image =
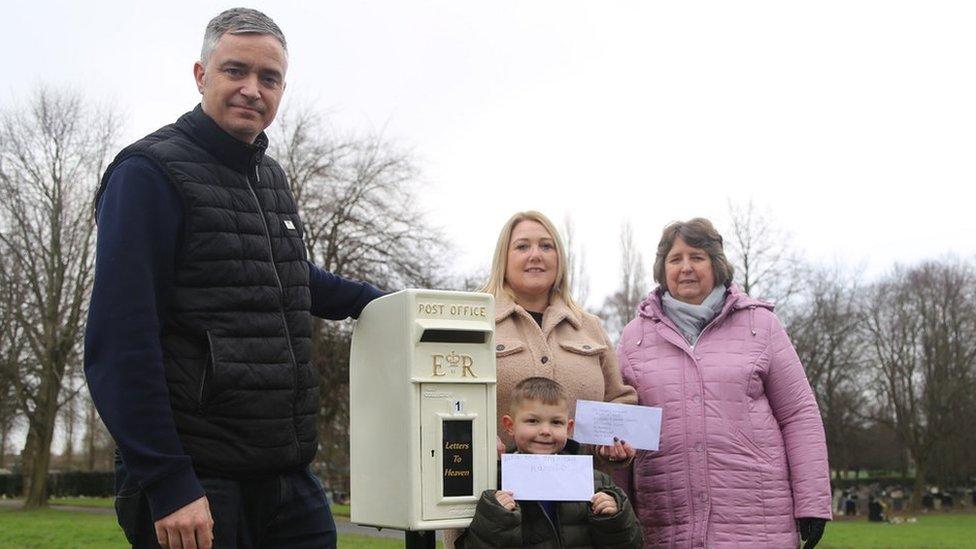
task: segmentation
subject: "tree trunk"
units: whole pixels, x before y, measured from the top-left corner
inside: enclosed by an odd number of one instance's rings
[[[10,429],[7,422],[0,422],[0,469],[4,469],[6,465],[5,458],[6,457],[7,443]]]
[[[87,453],[87,471],[94,471],[95,467],[95,455],[96,451],[95,444],[95,435],[97,418],[93,402],[89,398],[88,402],[87,413],[86,449]]]
[[[21,453],[21,475],[22,479],[21,486],[21,495],[26,498],[28,491],[33,469],[33,465],[35,461],[36,449],[37,445],[36,440],[36,430],[31,427],[30,418],[28,418],[28,430],[23,449]]]
[[[906,447],[902,452],[900,472],[901,476],[901,484],[907,484],[909,476],[909,466],[911,459],[911,454]]]
[[[62,470],[73,470],[74,460],[74,444],[75,424],[77,420],[77,415],[75,411],[75,402],[73,398],[65,404],[64,414],[61,415],[64,422],[64,430],[65,444],[62,456]]]
[[[60,376],[46,376],[39,391],[37,406],[31,419],[25,452],[30,451],[30,463],[25,457],[24,486],[25,502],[23,508],[27,509],[47,506],[47,476],[50,463],[52,442],[58,403],[57,398],[60,388]]]
[[[911,508],[916,511],[921,509],[921,503],[925,488],[926,465],[925,462],[915,459],[915,476],[911,500]]]

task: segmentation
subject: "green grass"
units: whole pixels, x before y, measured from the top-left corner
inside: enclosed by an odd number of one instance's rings
[[[914,514],[918,522],[913,524],[868,523],[865,519],[855,520],[838,520],[827,524],[826,534],[817,549],[866,548],[964,548],[973,547],[976,539],[976,514]]]
[[[396,539],[382,538],[354,535],[345,535],[339,537],[337,546],[345,549],[349,548],[360,549],[398,549],[403,548],[405,543],[403,539]],[[437,548],[442,547],[441,542],[437,542]]]
[[[103,508],[114,509],[114,497],[108,497],[99,498],[95,497],[58,497],[49,499],[50,504],[55,506],[62,505],[66,506],[85,507]]]
[[[88,513],[63,511],[55,509],[24,511],[18,509],[0,508],[0,548],[125,548],[129,546],[115,520],[115,515],[100,515]]]
[[[113,514],[99,514],[53,509],[26,511],[10,508],[0,508],[0,548],[123,548],[127,546]],[[838,520],[828,524],[826,534],[818,549],[927,548],[960,548],[973,547],[976,539],[976,513],[937,514],[916,514],[918,523],[897,525],[869,523],[865,520]],[[351,535],[343,535],[338,542],[340,547],[358,549],[391,549],[403,547],[403,540]],[[100,502],[95,498],[87,498],[90,505],[99,506],[112,505],[108,497]],[[341,506],[337,506],[336,515],[341,511]]]
[[[94,514],[86,512],[51,509],[24,511],[19,509],[0,507],[0,548],[89,549],[129,548],[113,514]],[[338,543],[339,547],[357,549],[390,549],[403,548],[403,539],[391,539],[352,535],[340,535]]]

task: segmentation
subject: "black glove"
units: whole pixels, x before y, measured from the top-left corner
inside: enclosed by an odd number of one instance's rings
[[[827,520],[822,518],[807,517],[797,518],[798,528],[801,539],[806,542],[803,546],[803,549],[813,549],[820,541],[824,533]]]

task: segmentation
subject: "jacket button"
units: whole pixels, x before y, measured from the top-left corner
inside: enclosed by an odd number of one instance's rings
[[[700,492],[699,497],[699,498],[702,502],[706,502],[708,500],[708,496],[706,492]]]
[[[589,345],[584,345],[583,344],[582,349],[586,350],[590,350],[591,348],[591,346]]]
[[[697,404],[701,402],[701,399],[700,395],[696,394],[692,397],[693,402]]]
[[[699,442],[695,444],[695,451],[700,452],[703,450],[703,446],[701,442]]]
[[[497,344],[499,345],[496,345],[496,351],[501,351],[505,349],[505,345],[501,344]]]
[[[542,356],[544,357],[541,357],[541,361],[544,365],[545,364],[549,361],[549,358],[546,356]]]

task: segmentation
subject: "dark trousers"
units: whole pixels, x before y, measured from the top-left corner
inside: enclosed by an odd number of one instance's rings
[[[241,481],[210,477],[200,477],[214,521],[214,548],[289,548],[304,549],[335,548],[337,541],[335,524],[323,490],[317,478],[306,470],[254,480]],[[157,548],[155,529],[146,498],[140,494],[122,494],[115,500],[119,523],[134,548]]]

